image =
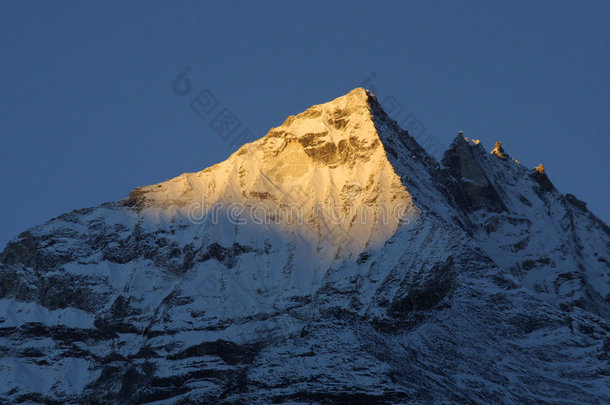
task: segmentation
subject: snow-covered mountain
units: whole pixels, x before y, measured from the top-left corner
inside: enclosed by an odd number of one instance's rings
[[[202,171],[134,190],[125,200],[67,213],[22,233],[0,253],[0,401],[8,403],[206,403],[609,403],[610,397],[610,230],[574,196],[557,191],[541,167],[529,170],[510,157],[498,142],[490,154],[479,142],[458,135],[439,163],[424,151],[411,136],[386,115],[373,95],[361,88],[292,117],[260,139],[244,145],[223,162]]]

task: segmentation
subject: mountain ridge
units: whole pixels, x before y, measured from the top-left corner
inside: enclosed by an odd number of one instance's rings
[[[189,403],[267,403],[271,402],[340,403],[364,401],[376,403],[490,403],[554,403],[560,398],[568,402],[599,403],[610,400],[608,360],[610,356],[610,231],[576,197],[560,194],[542,170],[528,169],[514,160],[497,143],[490,153],[478,142],[458,135],[439,163],[389,117],[371,93],[359,87],[348,94],[290,117],[259,139],[241,147],[225,161],[200,171],[134,190],[125,200],[67,213],[18,235],[0,255],[0,378],[6,385],[0,396],[8,402]]]

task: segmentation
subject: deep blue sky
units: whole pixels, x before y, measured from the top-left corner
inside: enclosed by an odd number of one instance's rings
[[[489,150],[498,139],[512,156],[531,168],[542,162],[552,180],[562,193],[570,192],[588,203],[592,211],[609,223],[610,74],[610,1],[439,2],[315,2],[307,6],[296,2],[218,2],[173,4],[169,2],[36,2],[0,1],[0,169],[2,176],[0,223],[0,248],[16,234],[63,212],[123,198],[136,186],[156,183],[188,171],[197,171],[224,159],[237,147],[218,136],[210,126],[211,118],[202,118],[188,106],[194,94],[182,98],[171,92],[171,80],[188,65],[194,93],[208,88],[219,102],[217,111],[227,107],[257,138],[281,123],[287,116],[346,93],[374,74],[371,85],[381,101],[391,96],[404,107],[403,116],[411,113],[444,148],[463,129],[466,136],[480,139]]]

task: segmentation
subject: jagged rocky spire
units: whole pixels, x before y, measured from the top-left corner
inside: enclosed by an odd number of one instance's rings
[[[453,190],[454,197],[462,209],[467,212],[474,211],[484,208],[493,212],[499,212],[506,209],[498,193],[488,177],[477,157],[481,152],[481,146],[479,141],[466,139],[463,135],[463,131],[459,131],[454,141],[444,155],[441,162],[445,169],[455,179],[456,183],[450,186]]]
[[[495,155],[499,158],[504,160],[508,158],[508,155],[504,150],[500,141],[496,141],[496,142],[493,149],[492,149],[490,153]]]
[[[534,168],[530,176],[540,185],[540,189],[545,192],[555,191],[556,190],[553,184],[547,175],[544,166],[540,164]]]

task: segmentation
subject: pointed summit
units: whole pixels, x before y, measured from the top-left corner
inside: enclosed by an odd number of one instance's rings
[[[457,145],[462,143],[468,145],[479,145],[480,143],[481,142],[477,139],[471,139],[467,137],[464,136],[464,132],[460,130],[452,143],[452,146]]]
[[[364,103],[368,103],[369,99],[374,96],[370,91],[362,87],[357,87],[345,95],[334,100],[337,100],[342,98],[346,98],[354,102],[359,103],[357,102]]]
[[[536,167],[535,167],[531,174],[532,178],[540,185],[542,190],[548,192],[555,190],[555,188],[553,184],[550,180],[546,173],[543,165],[540,164]]]
[[[508,155],[504,150],[500,141],[496,141],[494,147],[490,152],[490,153],[495,155],[499,158],[504,160],[508,159]]]
[[[287,118],[282,125],[271,129],[264,137],[244,145],[225,161],[197,173],[186,174],[162,183],[137,189],[131,196],[131,205],[152,212],[151,216],[174,215],[168,208],[188,219],[192,205],[205,201],[208,210],[213,205],[231,206],[236,203],[244,207],[243,214],[248,215],[250,209],[262,209],[275,218],[267,227],[274,232],[297,232],[301,239],[314,246],[322,260],[332,260],[341,252],[346,255],[359,253],[368,247],[381,246],[398,228],[403,216],[388,213],[407,211],[414,207],[411,197],[388,154],[411,158],[416,155],[404,144],[406,135],[383,111],[372,94],[363,88],[357,88],[329,102],[312,106],[302,113]],[[287,219],[283,217],[286,205],[298,207],[298,218]],[[371,211],[371,205],[373,210],[384,209],[385,221],[376,222],[366,219],[373,215],[382,215]],[[345,240],[329,245],[324,241],[337,237]],[[298,229],[292,226],[295,221],[303,223]],[[342,215],[350,220],[336,221]]]
[[[473,211],[484,208],[492,212],[500,212],[505,210],[506,208],[496,189],[490,181],[484,168],[478,158],[481,155],[482,147],[478,140],[471,140],[464,137],[462,132],[460,131],[454,141],[444,155],[441,162],[444,167],[448,172],[457,182],[457,186],[452,190],[458,204],[466,212]]]
[[[340,97],[322,104],[314,105],[298,115],[288,117],[280,127],[273,128],[267,136],[276,136],[279,132],[289,137],[300,138],[307,136],[326,134],[335,144],[340,139],[355,135],[361,138],[377,137],[372,118],[372,103],[376,103],[374,95],[363,88],[359,87]]]
[[[462,143],[467,143],[467,141],[465,137],[464,136],[463,131],[458,131],[458,133],[454,139],[452,143],[452,145],[456,145]]]

